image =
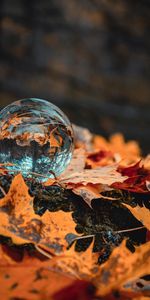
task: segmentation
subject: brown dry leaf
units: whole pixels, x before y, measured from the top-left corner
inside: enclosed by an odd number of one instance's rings
[[[74,184],[78,184],[87,185],[88,183],[97,184],[111,185],[112,184],[115,182],[123,182],[128,178],[127,176],[123,176],[118,172],[117,171],[118,164],[116,164],[114,165],[96,168],[94,169],[85,169],[81,172],[76,171],[76,172],[70,174],[66,173],[65,175],[67,176],[61,175],[59,178],[59,182],[61,182],[63,184],[67,184],[71,183]]]
[[[133,207],[127,204],[123,203],[123,204],[126,208],[130,210],[130,211],[134,216],[137,219],[148,229],[150,230],[150,210],[145,207],[146,206],[141,207],[138,205],[135,207]]]
[[[61,179],[64,178],[69,175],[73,173],[79,171],[77,172],[83,171],[85,167],[85,163],[86,159],[85,150],[81,148],[77,149],[75,149],[73,153],[73,156],[69,165],[65,171],[65,172],[62,173],[60,177]]]
[[[58,179],[53,178],[48,180],[44,185],[47,186],[55,184],[53,183],[57,183],[61,184],[61,180],[67,176],[73,175],[71,174],[77,171],[75,170],[78,170],[78,172],[82,172],[85,166],[86,157],[85,156],[85,150],[81,148],[79,149],[75,149],[73,153],[73,156],[70,163],[66,169],[61,175]]]
[[[73,220],[70,212],[66,213],[62,211],[56,212],[52,212],[46,211],[44,215],[40,216],[35,214],[33,208],[33,199],[28,193],[28,188],[25,183],[21,175],[19,173],[14,179],[8,193],[0,202],[0,234],[11,238],[15,244],[32,243],[46,247],[51,250],[58,253],[62,251],[65,246],[67,246],[67,242],[65,238],[68,233],[72,233],[75,234],[75,227],[76,225]]]
[[[99,272],[92,281],[98,288],[98,295],[102,296],[108,294],[114,290],[120,289],[127,283],[143,276],[149,274],[150,266],[150,242],[144,244],[136,248],[135,252],[131,253],[126,247],[126,241],[123,241],[120,246],[115,248],[112,253],[108,261],[104,265],[100,267]]]

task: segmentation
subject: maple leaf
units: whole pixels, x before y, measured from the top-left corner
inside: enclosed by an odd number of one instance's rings
[[[80,172],[84,170],[85,166],[86,158],[86,154],[84,149],[80,148],[79,149],[75,149],[73,153],[73,156],[69,165],[65,171],[61,174],[60,178],[64,178],[69,175],[77,171]]]
[[[130,281],[132,281],[145,275],[149,274],[150,266],[150,242],[144,244],[136,248],[135,252],[131,253],[126,247],[126,241],[124,240],[119,247],[116,247],[113,251],[108,261],[99,269],[99,273],[91,280],[98,288],[97,295],[104,295],[108,294],[114,290],[120,289],[126,284]]]
[[[100,191],[103,191],[103,189],[99,187],[92,185],[88,184],[85,186],[81,185],[77,187],[73,188],[73,192],[78,195],[82,197],[87,204],[91,207],[91,203],[92,199],[96,199],[100,198]]]
[[[21,299],[29,299],[33,300],[42,299],[52,299],[51,296],[56,293],[60,290],[64,288],[73,284],[75,279],[60,273],[53,272],[50,268],[50,260],[48,259],[44,260],[35,255],[29,255],[26,251],[20,261],[16,260],[17,252],[14,257],[14,253],[10,256],[4,247],[0,244],[0,279],[1,287],[0,291],[1,299],[9,300],[10,298],[17,299],[21,297]],[[16,253],[18,249],[16,247]]]
[[[91,184],[87,184],[86,186],[83,185],[75,186],[72,190],[74,193],[82,197],[85,202],[91,207],[91,201],[94,199],[99,199],[101,197],[109,199],[111,198],[107,197],[106,197],[101,194],[101,193],[105,191],[108,191],[113,190],[106,185],[96,184],[95,185]],[[113,198],[110,199],[113,200]]]
[[[74,276],[75,278],[87,280],[91,280],[92,277],[95,276],[96,272],[98,272],[99,267],[97,264],[98,257],[98,253],[94,253],[92,252],[93,248],[93,246],[94,240],[85,252],[76,252],[74,248],[75,247],[72,247],[68,250],[64,251],[62,255],[58,257],[54,257],[53,260],[51,260],[50,264],[53,268],[55,271],[60,270],[64,273],[70,275]]]
[[[116,156],[117,153],[118,157],[118,159],[120,155],[120,160],[122,159],[124,163],[124,165],[129,165],[136,162],[140,159],[140,149],[137,143],[138,142],[133,141],[125,142],[124,138],[122,134],[117,133],[117,134],[112,135],[108,141],[104,138],[103,137],[98,135],[94,136],[93,141],[93,145],[94,149],[105,151],[111,151]]]
[[[93,242],[85,252],[76,252],[73,246],[67,249],[69,236],[76,239],[77,235],[71,213],[62,211],[54,212],[47,211],[41,216],[34,213],[33,204],[34,199],[29,195],[27,187],[21,175],[17,175],[12,182],[9,192],[0,202],[0,234],[10,238],[16,245],[31,244],[31,242],[41,255],[45,255],[45,260],[41,260],[35,256],[32,257],[25,251],[19,255],[12,249],[10,253],[9,245],[0,245],[0,269],[1,295],[2,299],[15,299],[21,296],[22,298],[35,300],[38,299],[51,299],[55,300],[62,299],[75,299],[78,297],[83,300],[92,299],[87,292],[88,287],[94,286],[98,289],[97,294],[99,299],[114,300],[113,292],[117,290],[120,294],[120,299],[125,300],[146,300],[144,292],[139,295],[134,289],[134,285],[140,277],[148,274],[150,269],[150,241],[136,248],[135,253],[131,253],[125,246],[126,240],[118,247],[114,249],[110,257],[105,264],[101,265],[97,263],[100,253],[93,253]],[[148,157],[141,162],[139,147],[135,142],[130,142],[126,143],[121,135],[112,136],[109,141],[99,136],[93,136],[87,129],[76,128],[75,144],[79,149],[75,149],[72,160],[66,171],[57,178],[51,179],[44,184],[47,185],[59,184],[68,189],[81,196],[90,207],[92,199],[105,197],[101,195],[102,192],[118,188],[130,191],[134,191],[142,194],[149,193],[150,171]],[[146,227],[150,230],[149,211],[146,207],[132,207],[124,203],[123,205]],[[57,137],[56,129],[50,128],[49,133],[43,135],[35,134],[34,139],[39,143],[43,144],[50,140],[51,147],[60,147],[63,141]],[[25,133],[23,137],[27,144],[33,137]],[[0,170],[3,176],[5,175],[3,167]],[[149,231],[147,231],[147,242],[149,239]],[[19,248],[24,246],[14,246]]]
[[[96,184],[104,184],[111,185],[115,182],[122,182],[126,180],[127,178],[127,176],[123,176],[118,172],[117,171],[117,165],[110,165],[112,166],[98,167],[100,168],[90,169],[85,169],[81,172],[82,171],[79,172],[77,171],[71,174],[64,174],[67,176],[61,175],[59,178],[60,182],[63,184],[70,184],[68,183],[75,184],[81,184],[85,185],[89,183]]]
[[[134,207],[131,206],[127,204],[123,203],[122,203],[134,216],[137,219],[148,229],[150,230],[150,210],[144,206],[142,207],[141,207],[138,205]]]
[[[72,191],[82,197],[85,201],[91,208],[91,199],[101,198],[101,192],[113,190],[110,187],[111,184],[117,181],[122,183],[128,176],[122,176],[117,170],[118,164],[114,164],[109,166],[101,167],[93,169],[85,169],[86,154],[84,149],[80,148],[81,149],[75,149],[72,160],[65,172],[60,175],[57,179],[49,179],[44,185],[52,185],[55,183],[61,184],[63,186],[67,189],[72,189]]]
[[[62,184],[61,179],[66,178],[64,177],[72,175],[72,173],[76,172],[77,169],[79,173],[80,172],[84,170],[86,160],[85,151],[84,149],[80,148],[79,149],[75,149],[73,153],[73,156],[70,163],[66,169],[61,175],[61,176],[56,179],[57,178],[51,178],[47,180],[44,184],[45,186],[54,185],[52,184],[57,183]]]
[[[1,293],[1,299],[9,300],[10,299],[26,299],[33,300],[42,299],[46,300],[53,299],[51,296],[60,290],[73,283],[74,279],[68,277],[62,274],[51,271],[47,268],[47,269],[39,265],[32,266],[32,260],[30,260],[30,265],[26,266],[20,265],[8,267],[0,267],[0,276],[1,290],[0,295]]]
[[[115,162],[119,162],[120,160],[120,156],[118,160],[118,156],[114,155],[114,153],[110,151],[102,150],[98,150],[98,151],[90,153],[87,156],[86,163],[88,167],[90,166],[91,168],[95,168],[99,166],[104,166],[112,164]]]
[[[148,187],[147,186],[147,182],[149,182],[150,178],[150,170],[146,169],[145,168],[140,160],[137,163],[128,167],[124,167],[120,166],[118,167],[118,171],[124,176],[128,176],[128,178],[123,182],[122,183],[120,182],[113,183],[112,186],[113,188],[126,190],[138,193],[149,193]]]
[[[62,248],[67,246],[67,242],[65,238],[68,233],[76,233],[75,228],[76,224],[74,223],[70,212],[66,213],[62,211],[56,212],[52,212],[46,211],[44,215],[40,216],[35,214],[33,208],[33,199],[28,193],[28,188],[25,183],[21,175],[19,173],[14,179],[12,183],[9,191],[7,195],[1,200],[0,205],[0,234],[4,236],[10,237],[15,244],[30,243],[41,245],[45,247],[49,248],[55,252],[60,252],[64,249]]]

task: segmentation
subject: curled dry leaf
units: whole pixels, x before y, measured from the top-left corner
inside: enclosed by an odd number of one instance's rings
[[[28,188],[25,183],[21,175],[19,173],[14,179],[8,193],[0,202],[0,234],[4,236],[11,237],[14,243],[16,244],[31,243],[41,245],[50,249],[50,251],[59,253],[64,249],[62,248],[67,246],[67,241],[66,243],[65,237],[69,232],[75,234],[75,224],[73,220],[70,212],[65,213],[64,211],[52,212],[46,211],[44,215],[40,216],[35,214],[33,208],[33,199],[28,192]]]

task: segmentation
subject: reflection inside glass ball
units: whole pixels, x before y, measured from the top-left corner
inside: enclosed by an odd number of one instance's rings
[[[72,127],[68,119],[62,111],[55,105],[47,101],[33,98],[19,100],[13,103],[4,108],[0,113],[0,163],[5,165],[9,172],[21,172],[26,177],[31,177],[35,176],[40,181],[45,181],[50,178],[57,176],[63,172],[71,160],[73,148],[73,132]]]

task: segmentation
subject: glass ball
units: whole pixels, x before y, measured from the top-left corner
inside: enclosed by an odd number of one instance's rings
[[[13,103],[4,108],[0,113],[0,163],[5,165],[8,171],[12,173],[17,172],[21,172],[24,177],[31,177],[35,176],[39,181],[45,181],[49,178],[57,176],[65,170],[71,159],[73,150],[73,130],[70,122],[64,113],[55,105],[47,101],[33,98],[19,100]]]

